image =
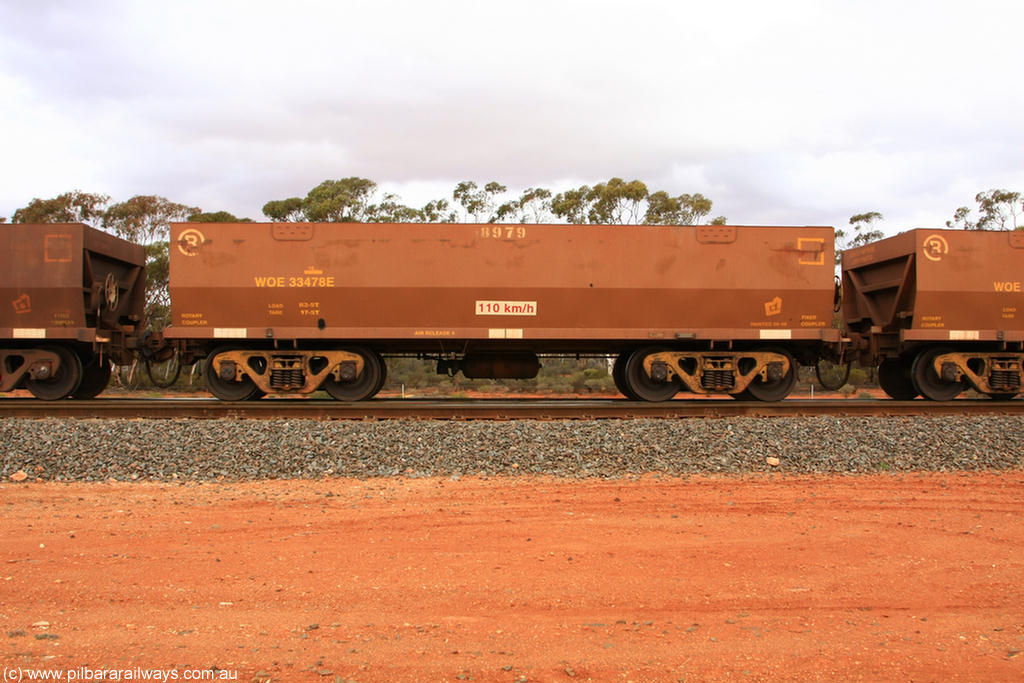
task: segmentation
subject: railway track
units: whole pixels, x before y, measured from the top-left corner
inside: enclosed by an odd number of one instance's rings
[[[352,403],[305,399],[268,399],[246,402],[225,402],[205,397],[192,399],[103,398],[94,400],[45,402],[33,399],[0,398],[0,419],[13,417],[31,419],[47,417],[75,418],[220,419],[263,419],[278,418],[334,420],[432,419],[437,420],[500,420],[533,419],[548,420],[635,419],[646,418],[669,419],[747,416],[755,417],[840,416],[1024,415],[1024,400],[996,401],[985,399],[964,399],[945,402],[841,399],[789,400],[776,403],[743,402],[730,400],[678,400],[661,403],[634,402],[622,399],[562,399],[540,400],[530,399],[440,400],[383,399]]]

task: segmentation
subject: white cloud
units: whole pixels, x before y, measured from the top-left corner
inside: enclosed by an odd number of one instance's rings
[[[0,191],[0,215],[8,215],[30,199],[76,188],[109,193],[119,200],[140,192],[256,218],[265,200],[303,194],[326,177],[367,176],[413,205],[449,193],[458,179],[499,180],[516,189],[539,185],[558,189],[617,176],[644,179],[652,189],[704,193],[715,201],[715,211],[741,222],[844,223],[852,211],[882,210],[892,231],[916,221],[940,222],[989,187],[1021,188],[1024,115],[1017,54],[1024,7],[1017,2],[776,2],[684,3],[548,2],[202,2],[169,3],[101,2],[5,3],[0,9],[0,139],[8,164]]]

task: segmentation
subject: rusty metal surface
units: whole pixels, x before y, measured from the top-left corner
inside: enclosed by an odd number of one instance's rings
[[[879,400],[788,400],[776,403],[743,402],[730,400],[677,400],[664,403],[650,403],[600,399],[578,400],[444,400],[432,401],[384,399],[354,403],[340,403],[331,401],[275,399],[232,403],[208,399],[167,399],[149,400],[106,398],[87,401],[65,401],[43,402],[35,400],[0,398],[0,417],[27,418],[54,417],[88,419],[100,418],[201,419],[264,419],[281,418],[331,420],[431,419],[440,420],[585,419],[674,419],[740,416],[767,417],[831,415],[836,416],[971,415],[992,414],[1024,415],[1024,400],[996,401],[985,399],[963,399],[945,402]]]
[[[32,348],[10,349],[0,348],[0,392],[7,392],[16,388],[27,377],[38,377],[42,379],[54,376],[61,368],[62,361],[60,355],[51,350],[31,349]]]
[[[661,363],[667,371],[667,378],[678,377],[688,390],[696,394],[704,394],[728,389],[730,393],[742,393],[759,375],[767,380],[769,364],[776,363],[775,380],[790,372],[791,363],[789,355],[768,351],[753,352],[660,352],[645,357],[643,362],[647,375],[655,376],[652,370],[656,363]],[[702,376],[725,378],[724,383],[705,388],[701,383]]]
[[[994,341],[1021,342],[1024,337],[1024,233],[1008,232],[946,230],[913,230],[843,253],[844,317],[854,337],[865,341],[873,334],[895,335],[889,346],[916,341]]]
[[[947,381],[967,381],[975,390],[988,394],[1016,394],[1021,392],[1022,386],[1021,377],[1024,364],[1021,354],[998,353],[959,352],[961,353],[947,353],[936,355],[932,362],[935,375]]]
[[[23,345],[31,345],[42,339],[57,339],[86,342],[107,340],[106,331],[121,331],[121,319],[132,316],[141,321],[145,299],[145,252],[143,248],[82,224],[0,224],[0,325],[0,342],[11,340]]]
[[[391,349],[436,349],[470,339],[511,346],[557,340],[680,341],[699,339],[838,339],[831,326],[833,293],[833,229],[821,227],[489,225],[456,224],[335,224],[174,224],[171,233],[171,286],[173,325],[167,336],[196,339],[311,340],[354,339],[394,340]]]
[[[261,391],[268,393],[283,389],[297,390],[301,393],[309,393],[315,390],[333,370],[336,374],[343,363],[351,363],[353,376],[361,373],[364,365],[364,358],[356,353],[341,350],[321,351],[289,351],[287,358],[267,358],[263,352],[255,351],[227,350],[212,357],[210,371],[228,381],[236,379],[236,366],[239,374],[246,370],[245,376],[252,380]],[[302,379],[296,384],[289,383],[277,377],[290,374]],[[263,361],[262,372],[253,371],[254,361]],[[315,368],[311,368],[311,363],[316,360],[323,361]],[[230,369],[230,373],[224,373],[225,365]],[[287,368],[280,363],[290,363]]]

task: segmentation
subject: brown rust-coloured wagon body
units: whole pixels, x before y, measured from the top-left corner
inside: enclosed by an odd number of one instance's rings
[[[110,375],[109,358],[126,362],[135,343],[145,304],[145,249],[83,224],[14,224],[0,226],[0,300],[4,301],[0,313],[0,391],[8,391],[23,384],[36,396],[47,399],[93,397],[105,388]]]
[[[881,386],[894,398],[911,398],[920,394],[936,400],[949,400],[968,387],[998,398],[1009,398],[1021,391],[1024,332],[1024,231],[1005,232],[917,229],[843,253],[844,316],[853,349],[863,363],[878,363]]]
[[[184,341],[196,355],[207,355],[214,393],[225,398],[247,398],[262,391],[311,391],[321,386],[340,398],[364,398],[384,379],[379,355],[415,353],[438,358],[441,370],[462,371],[470,377],[528,377],[537,374],[537,354],[610,354],[622,357],[616,380],[629,394],[648,399],[666,398],[682,387],[691,391],[741,393],[749,388],[758,398],[775,398],[765,387],[789,383],[797,359],[813,360],[822,346],[839,342],[833,324],[833,230],[821,227],[486,225],[464,224],[273,224],[176,224],[171,227],[171,289],[173,325],[165,335]]]

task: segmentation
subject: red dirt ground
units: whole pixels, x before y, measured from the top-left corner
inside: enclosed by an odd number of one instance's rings
[[[6,681],[35,670],[172,669],[180,681],[190,670],[242,681],[908,681],[1022,681],[1024,672],[1024,471],[1000,473],[881,476],[713,478],[568,481],[538,478],[331,480],[198,485],[6,483],[0,486],[0,641]]]

